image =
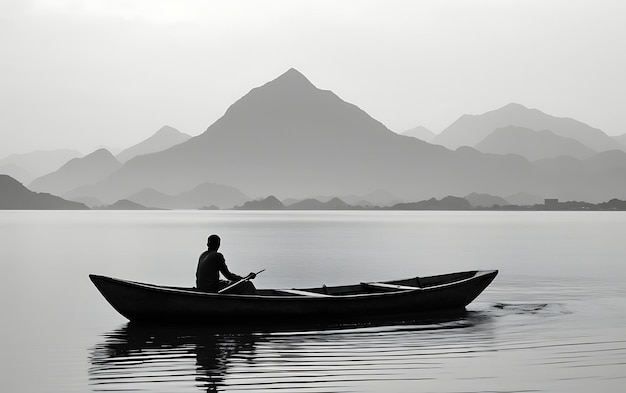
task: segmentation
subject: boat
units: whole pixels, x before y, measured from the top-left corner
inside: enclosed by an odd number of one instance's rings
[[[430,314],[443,311],[464,310],[496,277],[498,270],[481,270],[460,272],[424,277],[416,277],[400,280],[376,282],[363,282],[351,285],[290,289],[258,289],[256,294],[205,293],[194,288],[171,287],[118,279],[94,274],[88,276],[110,305],[131,322],[191,323],[215,325],[225,324],[232,325],[261,322],[274,324],[298,321],[315,321],[338,322],[354,319],[375,319]]]

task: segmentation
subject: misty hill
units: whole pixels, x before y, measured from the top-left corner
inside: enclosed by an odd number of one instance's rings
[[[626,146],[626,132],[625,134],[617,135],[619,136],[615,136],[612,138],[616,140],[624,146]]]
[[[8,175],[22,183],[27,183],[31,181],[36,177],[32,173],[17,165],[13,163],[7,163],[9,164],[0,165],[0,174]]]
[[[322,202],[316,199],[306,199],[292,204],[286,207],[286,209],[293,210],[346,210],[353,209],[353,207],[339,198],[333,198],[326,202]]]
[[[88,184],[93,184],[102,180],[120,168],[122,164],[106,149],[100,149],[84,157],[72,159],[56,171],[40,177],[31,182],[29,186],[32,190],[36,191],[49,192],[58,195],[62,195],[75,188]]]
[[[555,117],[544,113],[536,109],[530,109],[518,104],[509,104],[499,109],[479,115],[464,115],[440,133],[432,142],[453,149],[463,146],[474,146],[497,129],[510,126],[515,126],[527,128],[537,131],[548,130],[559,136],[572,138],[592,149],[599,152],[616,149],[622,149],[623,146],[600,130],[573,119]]]
[[[141,142],[120,152],[116,157],[122,163],[127,161],[137,156],[162,151],[188,140],[191,136],[181,132],[169,126],[164,126],[155,133],[155,134]]]
[[[575,158],[584,159],[589,158],[597,153],[575,139],[559,136],[548,130],[537,131],[527,128],[515,126],[507,126],[509,127],[499,128],[485,138],[474,147],[483,153],[504,154],[518,154],[532,161],[561,156],[571,156]]]
[[[102,182],[73,192],[72,197],[89,196],[111,203],[147,188],[174,196],[203,183],[228,184],[253,196],[274,195],[303,199],[313,195],[364,195],[374,189],[381,189],[406,201],[451,195],[466,195],[474,192],[495,195],[509,195],[521,192],[537,195],[553,195],[560,198],[560,192],[567,194],[572,190],[583,196],[580,200],[601,201],[616,197],[626,197],[626,183],[618,180],[616,169],[608,168],[599,177],[583,170],[580,176],[558,176],[518,155],[485,154],[467,146],[454,151],[413,138],[396,134],[356,106],[344,101],[330,91],[318,89],[298,71],[291,69],[277,78],[252,90],[229,107],[225,114],[200,135],[164,151],[135,157]],[[619,190],[618,194],[607,194],[606,190]],[[566,123],[583,124],[565,119]]]
[[[405,131],[401,135],[413,137],[427,142],[431,142],[435,138],[437,134],[436,134],[427,128],[422,126],[419,126],[412,129]]]
[[[472,207],[477,208],[481,207],[484,208],[490,208],[495,205],[504,206],[511,204],[509,202],[501,197],[487,194],[483,194],[471,193],[463,198],[468,201]]]
[[[471,204],[466,199],[452,196],[448,196],[438,200],[435,198],[418,202],[402,203],[397,204],[391,207],[392,210],[472,210],[473,208]]]
[[[505,197],[505,199],[508,203],[512,205],[525,206],[532,206],[538,204],[544,204],[544,197],[539,196],[530,194],[525,192],[519,192]]]
[[[231,208],[242,204],[251,198],[233,187],[210,183],[204,183],[188,191],[175,196],[171,196],[149,188],[141,191],[128,197],[127,199],[138,203],[147,206],[169,209],[198,209],[207,206],[213,205],[222,209]]]
[[[103,202],[96,198],[88,197],[83,197],[74,199],[74,198],[70,199],[70,200],[84,204],[89,207],[92,208],[100,207],[105,205]]]
[[[280,210],[285,208],[284,204],[280,201],[274,196],[270,196],[259,200],[249,201],[245,202],[242,206],[235,207],[234,209],[241,210]]]
[[[11,164],[13,164],[26,171],[30,175],[23,178],[24,183],[29,183],[36,178],[55,171],[70,160],[74,158],[82,157],[84,155],[77,151],[66,149],[58,149],[60,150],[42,151],[37,151],[21,154],[13,154],[0,160],[0,167]]]
[[[57,196],[46,193],[39,193],[33,192],[11,177],[7,175],[0,175],[0,209],[39,210],[52,210],[56,209],[63,210],[85,210],[89,209],[86,205],[79,203],[65,200]]]
[[[152,210],[152,209],[128,200],[123,199],[116,202],[110,205],[101,206],[96,209],[100,210]]]

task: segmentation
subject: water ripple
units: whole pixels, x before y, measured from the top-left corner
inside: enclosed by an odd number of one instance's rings
[[[128,324],[104,335],[103,341],[91,348],[89,378],[93,391],[168,391],[187,392],[212,391],[235,392],[239,391],[360,392],[378,391],[411,392],[420,390],[436,392],[488,392],[583,391],[584,384],[594,381],[618,385],[622,383],[626,352],[626,340],[562,334],[545,328],[541,323],[546,317],[568,316],[570,312],[557,304],[483,304],[480,309],[448,320],[420,321],[378,326],[373,325],[277,331],[267,330],[220,330],[198,327],[153,327]]]

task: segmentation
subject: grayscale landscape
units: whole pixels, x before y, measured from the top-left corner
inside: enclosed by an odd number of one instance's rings
[[[626,373],[626,264],[626,121],[624,117],[626,53],[626,1],[364,0],[236,0],[225,2],[193,0],[6,0],[0,2],[0,258],[4,272],[0,295],[2,315],[0,391],[12,392],[400,392],[622,392]],[[220,235],[224,268],[215,270],[223,289],[235,282],[253,287],[250,294],[203,288],[199,268],[213,248],[210,234]]]

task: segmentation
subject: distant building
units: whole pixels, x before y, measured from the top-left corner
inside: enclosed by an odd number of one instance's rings
[[[546,209],[558,209],[559,207],[559,200],[557,199],[545,199],[544,201],[544,205]]]

